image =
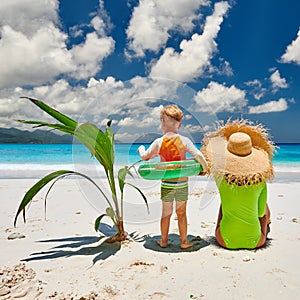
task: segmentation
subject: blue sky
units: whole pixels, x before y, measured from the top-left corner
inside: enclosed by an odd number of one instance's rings
[[[200,142],[203,132],[211,130],[216,121],[243,117],[266,126],[276,142],[300,142],[300,77],[300,2],[296,0],[211,1],[199,0],[151,0],[147,1],[131,0],[126,1],[86,0],[28,0],[18,1],[0,1],[0,127],[10,127],[29,128],[12,121],[17,118],[30,119],[48,119],[42,113],[18,97],[28,96],[40,99],[81,122],[90,121],[102,127],[108,119],[113,119],[113,128],[119,141],[136,141],[142,134],[159,133],[159,113],[161,106],[169,102],[178,104],[184,109],[186,117],[182,127],[182,133],[192,136],[195,142]]]

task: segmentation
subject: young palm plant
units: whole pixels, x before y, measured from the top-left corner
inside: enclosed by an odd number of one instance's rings
[[[118,172],[117,176],[120,195],[118,199],[114,169],[114,135],[110,127],[111,121],[108,122],[104,132],[99,129],[94,125],[90,123],[79,124],[71,118],[52,108],[43,102],[38,100],[27,97],[21,97],[28,99],[59,122],[60,123],[48,123],[39,121],[25,120],[17,120],[18,122],[35,125],[34,127],[48,127],[74,136],[84,145],[103,167],[110,189],[111,194],[109,195],[90,177],[81,173],[69,170],[61,170],[50,173],[40,180],[30,188],[23,198],[17,211],[14,222],[14,227],[21,212],[23,212],[24,223],[26,221],[25,214],[25,209],[37,193],[50,182],[52,183],[45,197],[45,202],[49,192],[57,180],[73,175],[80,176],[88,180],[95,185],[98,190],[107,202],[108,206],[105,213],[101,214],[95,221],[94,226],[95,230],[97,231],[103,217],[107,216],[112,220],[117,230],[117,234],[107,239],[106,242],[123,241],[128,237],[124,229],[123,216],[124,188],[126,184],[136,189],[141,195],[149,211],[147,200],[144,194],[137,186],[125,181],[127,175],[132,176],[131,170],[135,164],[121,168]]]

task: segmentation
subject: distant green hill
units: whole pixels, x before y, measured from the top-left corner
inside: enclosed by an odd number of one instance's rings
[[[61,135],[55,133],[55,131],[37,129],[33,131],[21,130],[14,128],[0,128],[0,144],[69,144],[73,143],[73,136],[67,134]],[[150,134],[143,134],[137,139],[133,141],[128,141],[128,143],[138,143],[136,144],[150,143],[161,135],[152,133]],[[122,142],[118,140],[115,140],[115,144],[122,143]]]
[[[25,131],[14,128],[0,128],[0,144],[14,143],[21,144],[67,144],[72,143],[73,137],[67,134],[63,135],[58,135],[51,131],[38,129],[34,131]]]

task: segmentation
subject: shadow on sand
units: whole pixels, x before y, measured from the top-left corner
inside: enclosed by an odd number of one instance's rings
[[[244,248],[232,249],[225,248],[220,245],[219,244],[217,241],[215,236],[208,236],[206,239],[207,242],[213,246],[217,248],[224,249],[222,250],[229,251],[241,251],[241,250],[254,252],[261,251],[262,251],[271,247],[272,238],[267,238],[265,244],[261,247],[260,248],[248,249]]]
[[[99,226],[99,230],[104,236],[89,236],[73,237],[53,239],[43,240],[36,241],[39,243],[60,243],[60,245],[55,246],[46,251],[32,253],[29,258],[22,259],[22,261],[26,261],[43,260],[67,257],[78,256],[94,256],[92,260],[94,266],[98,261],[102,261],[113,255],[121,249],[121,242],[109,243],[104,242],[108,237],[118,233],[115,227],[101,222],[101,226]]]
[[[21,260],[27,262],[37,260],[43,260],[67,257],[78,256],[94,256],[92,261],[94,265],[98,260],[104,260],[115,254],[116,252],[120,250],[121,246],[120,242],[111,243],[106,243],[102,237],[92,236],[85,236],[81,237],[73,237],[56,239],[42,240],[36,242],[43,243],[52,243],[56,242],[61,243],[60,245],[53,247],[46,251],[32,253],[29,258],[23,259]],[[103,239],[102,243],[100,241]]]
[[[193,243],[193,246],[187,249],[181,249],[180,244],[180,236],[177,234],[169,234],[168,246],[166,248],[162,248],[156,243],[161,239],[161,235],[155,236],[145,236],[144,248],[160,252],[171,253],[192,252],[194,252],[199,250],[209,245],[210,245],[210,243],[198,236],[188,235],[187,237],[189,241],[189,242]]]

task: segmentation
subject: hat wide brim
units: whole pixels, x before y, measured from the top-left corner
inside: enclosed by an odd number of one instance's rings
[[[205,155],[209,163],[210,167],[210,173],[216,175],[225,176],[231,176],[235,181],[239,182],[256,181],[260,182],[269,179],[273,176],[273,168],[269,156],[267,152],[261,149],[253,148],[250,154],[243,156],[236,155],[227,150],[227,140],[223,138],[219,137],[213,137],[205,147]]]

